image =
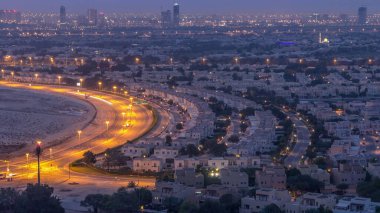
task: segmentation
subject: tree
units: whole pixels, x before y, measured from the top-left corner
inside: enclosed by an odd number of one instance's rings
[[[6,212],[14,209],[16,200],[19,195],[19,194],[15,189],[11,188],[1,188],[0,191],[0,212]]]
[[[170,135],[166,135],[165,139],[165,143],[167,146],[171,146],[172,144],[172,137]]]
[[[96,163],[96,158],[94,153],[90,151],[88,151],[84,153],[83,156],[84,157],[83,160],[86,164],[91,165],[95,163]]]
[[[240,203],[238,198],[232,194],[225,194],[220,197],[219,201],[224,207],[227,211],[228,212],[238,212],[239,210]]]
[[[380,202],[380,179],[378,178],[373,178],[373,180],[369,182],[363,182],[358,184],[357,188],[357,192],[360,196],[367,197],[371,198],[373,202]]]
[[[86,207],[91,207],[92,209],[93,210],[89,212],[98,213],[99,210],[103,210],[106,209],[107,202],[109,201],[110,197],[109,195],[97,194],[90,194],[85,197],[85,200],[81,201],[80,205]]]
[[[125,164],[127,160],[127,157],[122,154],[119,150],[115,149],[107,149],[105,152],[105,159],[104,164],[106,164],[108,171],[110,166],[120,166]]]
[[[226,213],[226,211],[222,205],[218,202],[209,200],[206,200],[200,207],[198,213]]]
[[[21,193],[16,199],[15,204],[15,213],[26,213],[24,212],[33,213],[49,212],[60,213],[64,213],[65,211],[61,205],[60,200],[55,196],[53,196],[54,189],[48,185],[28,184],[26,190]]]
[[[240,126],[241,132],[243,132],[244,133],[247,129],[249,126],[249,125],[245,123],[241,123]]]
[[[127,186],[129,188],[135,188],[136,187],[136,183],[134,181],[130,181]]]
[[[181,123],[177,123],[176,126],[177,131],[178,130],[182,130],[183,128],[183,124]]]
[[[180,207],[179,209],[179,213],[198,213],[198,208],[194,203],[188,202],[183,202]]]
[[[152,195],[151,191],[144,188],[138,188],[140,189],[135,189],[133,193],[135,193],[138,198],[139,202],[139,206],[146,205],[151,203],[153,198]]]
[[[235,135],[231,135],[228,139],[228,142],[234,143],[238,143],[240,139],[239,140],[239,136],[234,134]]]
[[[227,151],[227,147],[225,143],[219,143],[221,144],[216,144],[210,149],[210,153],[214,155],[219,157],[222,156],[223,156],[223,154]]]
[[[122,187],[117,190],[111,197],[110,201],[108,203],[106,210],[106,212],[137,212],[139,208],[139,199],[136,193],[130,193],[127,188]]]
[[[298,169],[294,168],[292,168],[286,171],[286,176],[289,177],[293,176],[297,176],[301,175],[301,173]]]
[[[168,212],[178,212],[179,209],[182,202],[183,201],[175,197],[168,197],[164,199],[163,204],[163,205],[167,208]]]
[[[323,183],[319,181],[314,179],[307,175],[297,175],[295,176],[288,176],[287,179],[287,185],[289,189],[293,191],[312,192],[320,192],[320,189],[324,187],[324,185]]]
[[[271,204],[267,206],[260,212],[263,213],[282,213],[281,209],[275,204]]]
[[[201,153],[200,152],[197,147],[193,144],[189,144],[185,147],[182,147],[180,151],[181,155],[189,155],[189,157],[197,156]]]

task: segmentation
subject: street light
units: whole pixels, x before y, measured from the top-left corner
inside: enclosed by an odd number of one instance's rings
[[[235,64],[238,64],[239,63],[239,59],[240,58],[236,57],[234,59]]]
[[[122,111],[123,121],[124,123],[125,118],[125,114],[127,113],[123,112]]]
[[[113,90],[115,94],[117,90],[117,86],[113,86]]]
[[[266,60],[266,64],[269,65],[270,63],[270,59],[268,57]]]
[[[107,121],[104,123],[106,123],[107,131],[109,130],[109,123],[111,122]]]
[[[7,160],[2,161],[5,162],[7,165],[6,171],[9,175],[10,169],[10,162],[11,161]]]
[[[33,67],[32,58],[32,57],[27,58],[29,59],[31,67],[32,65]]]
[[[205,63],[207,59],[204,57],[202,57],[202,64],[206,64]]]
[[[52,150],[53,152],[52,148],[49,148],[49,155],[50,161],[52,158]]]
[[[81,77],[80,82],[80,86],[83,87],[83,79]]]
[[[77,131],[78,137],[79,142],[81,138],[81,134],[83,132],[80,130]]]
[[[29,153],[26,153],[25,157],[26,155],[26,163],[28,169],[29,167]]]
[[[37,163],[38,175],[38,185],[39,187],[41,182],[40,177],[40,158],[42,151],[41,145],[42,143],[41,141],[37,141],[35,152],[37,156],[37,159],[38,163],[37,161],[38,165]]]
[[[38,74],[36,74],[38,73],[34,74],[36,82],[38,79]]]
[[[14,79],[14,72],[13,71],[11,72],[12,80]]]
[[[63,77],[59,76],[58,77],[58,83],[60,86],[61,82],[61,78]]]
[[[140,58],[136,57],[135,59],[135,63],[138,64],[140,63]]]
[[[130,113],[129,112],[130,115],[130,120],[132,120],[132,104],[129,105]]]
[[[102,82],[98,82],[98,90],[100,91],[102,87]]]

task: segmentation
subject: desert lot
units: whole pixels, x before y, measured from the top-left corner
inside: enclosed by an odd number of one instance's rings
[[[95,109],[87,102],[73,98],[68,95],[53,94],[40,91],[33,91],[25,89],[11,88],[0,87],[0,145],[4,147],[15,145],[26,145],[34,143],[37,140],[41,140],[48,144],[59,143],[70,137],[75,136],[76,132],[90,122],[95,113]]]

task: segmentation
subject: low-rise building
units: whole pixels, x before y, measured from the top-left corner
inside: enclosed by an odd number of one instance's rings
[[[198,173],[196,173],[194,169],[184,169],[182,170],[178,170],[176,171],[174,176],[175,180],[175,182],[188,186],[193,187],[200,188],[204,187],[204,177],[202,174]]]
[[[336,205],[335,206],[333,212],[336,213],[354,213],[352,212],[361,213],[373,213],[377,212],[375,208],[380,206],[380,204],[378,203],[371,202],[371,198],[355,197],[345,197],[341,199],[340,199]]]
[[[149,148],[145,147],[146,146],[137,145],[133,145],[127,144],[121,148],[121,152],[126,156],[132,158],[139,157],[143,157],[148,155],[149,153]]]
[[[342,184],[355,185],[359,183],[364,181],[366,176],[366,172],[364,168],[358,165],[353,165],[349,163],[340,163],[338,167],[339,168],[333,168],[332,171],[332,176],[335,184],[337,185]]]
[[[325,209],[332,210],[334,207],[336,203],[336,197],[333,195],[326,195],[318,193],[306,193],[298,198],[295,202],[288,203],[286,204],[285,213],[303,213],[307,211],[307,210],[323,208]]]
[[[222,185],[228,187],[246,188],[249,186],[248,183],[248,176],[247,174],[236,169],[223,169],[221,170],[220,171],[220,177]]]
[[[155,147],[153,156],[159,159],[163,159],[164,160],[169,159],[173,159],[177,156],[179,152],[178,149],[174,148],[166,147],[159,147],[161,148],[156,148]]]
[[[264,167],[262,171],[256,171],[256,184],[261,188],[266,188],[285,189],[286,187],[286,178],[285,169],[281,166],[267,166],[269,167]]]
[[[163,163],[161,159],[151,158],[137,158],[133,159],[133,171],[138,172],[158,172],[162,171],[163,165]]]
[[[169,182],[156,182],[156,187],[152,192],[153,201],[151,202],[154,204],[162,204],[165,200],[167,198],[173,197],[178,199],[181,200],[190,200],[195,198],[195,188],[193,187],[189,187],[179,183]]]
[[[271,188],[261,188],[263,189],[258,189],[255,196],[253,197],[245,197],[241,199],[241,207],[239,212],[242,213],[258,213],[262,211],[265,207],[271,204],[274,204],[278,206],[281,210],[285,210],[286,204],[291,202],[291,197],[288,191],[286,190],[278,190]]]

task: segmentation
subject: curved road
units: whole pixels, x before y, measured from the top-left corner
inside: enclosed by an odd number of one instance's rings
[[[152,112],[143,106],[133,104],[133,113],[131,114],[129,109],[130,101],[128,98],[106,93],[85,90],[77,91],[77,88],[39,85],[31,85],[7,83],[1,82],[0,86],[12,87],[35,90],[41,90],[45,92],[61,94],[71,96],[90,102],[97,109],[97,114],[94,120],[82,130],[80,138],[76,134],[63,143],[52,147],[51,153],[43,143],[44,152],[42,158],[42,182],[55,186],[63,183],[76,182],[84,185],[89,184],[112,180],[116,188],[126,184],[132,180],[137,182],[142,186],[153,186],[155,181],[153,178],[121,178],[106,176],[96,176],[69,172],[68,167],[69,163],[77,159],[81,158],[84,152],[89,150],[95,153],[103,152],[105,149],[121,145],[140,136],[149,131],[152,127],[154,117]],[[36,174],[36,159],[33,153],[34,147],[32,146],[27,150],[19,151],[11,156],[9,166],[11,172],[16,174],[13,182],[0,181],[0,187],[11,186],[24,187],[26,182],[35,182]],[[130,119],[132,120],[132,125],[126,128],[122,126]],[[27,162],[25,152],[31,153]],[[4,163],[0,169],[6,172],[6,167]],[[85,94],[91,97],[85,98]],[[108,129],[106,123],[108,121]]]

